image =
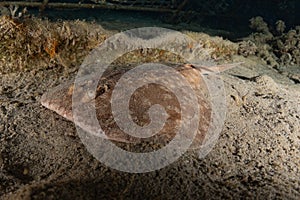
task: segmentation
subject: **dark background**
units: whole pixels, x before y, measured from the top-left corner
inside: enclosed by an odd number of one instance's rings
[[[182,24],[186,24],[187,29],[193,30],[195,24],[208,28],[229,31],[235,34],[227,35],[220,35],[232,39],[242,37],[247,35],[252,31],[249,27],[249,21],[252,17],[261,16],[267,22],[272,30],[277,20],[282,20],[286,23],[287,30],[300,24],[300,0],[188,0],[184,7],[180,8],[182,12],[178,13],[160,12],[130,11],[131,8],[136,6],[157,8],[162,7],[166,7],[172,10],[176,11],[180,4],[185,0],[147,0],[153,5],[147,5],[146,0],[108,0],[104,1],[111,4],[128,6],[128,10],[94,9],[52,9],[46,8],[41,15],[52,20],[63,19],[80,19],[102,21],[111,21],[116,20],[133,23],[138,23],[139,20],[150,22],[155,25],[161,26],[156,20],[163,23],[167,23],[175,25]],[[59,2],[70,3],[94,3],[101,0],[49,0],[49,3]],[[29,11],[38,15],[39,8],[28,8]],[[42,2],[42,0],[25,0],[31,2]]]

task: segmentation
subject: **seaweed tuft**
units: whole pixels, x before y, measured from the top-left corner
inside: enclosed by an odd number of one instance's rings
[[[61,65],[65,67],[70,67],[79,65],[90,50],[105,40],[109,33],[110,32],[104,30],[101,26],[94,23],[89,23],[78,20],[74,21],[52,22],[33,17],[22,19],[4,15],[0,17],[0,73],[7,73],[37,68],[46,68],[50,66]]]

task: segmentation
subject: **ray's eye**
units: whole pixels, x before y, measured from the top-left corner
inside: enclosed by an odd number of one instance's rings
[[[110,85],[106,84],[105,84],[98,86],[98,87],[96,91],[96,97],[97,97],[105,93],[110,89]]]

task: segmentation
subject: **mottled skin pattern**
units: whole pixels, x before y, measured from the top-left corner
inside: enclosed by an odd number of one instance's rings
[[[107,70],[100,80],[99,80],[95,98],[91,104],[87,104],[85,99],[86,91],[82,91],[79,95],[81,99],[76,102],[81,109],[86,105],[92,105],[96,110],[97,118],[108,139],[115,141],[127,143],[138,143],[151,140],[164,145],[170,141],[174,137],[179,126],[181,117],[180,112],[180,105],[174,94],[173,94],[164,87],[154,84],[141,87],[131,96],[129,108],[131,112],[131,116],[134,122],[141,126],[146,125],[150,122],[149,116],[147,112],[151,105],[158,104],[162,105],[165,109],[169,116],[162,130],[153,137],[142,139],[131,136],[123,132],[117,125],[112,115],[110,102],[113,89],[119,79],[128,69],[125,67],[112,70]],[[200,118],[198,130],[191,148],[196,148],[201,145],[209,126],[211,119],[211,109],[208,91],[201,74],[223,71],[236,66],[236,64],[230,65],[206,67],[197,67],[187,64],[185,65],[167,65],[174,68],[182,74],[190,84],[196,95],[198,100]],[[74,87],[73,81],[58,86],[43,95],[41,99],[42,105],[73,122],[72,109],[72,98]],[[93,125],[90,125],[85,116],[79,116],[79,122],[78,126],[89,132],[93,132]]]

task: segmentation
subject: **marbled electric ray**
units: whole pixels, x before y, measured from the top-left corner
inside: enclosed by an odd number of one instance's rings
[[[156,135],[148,138],[138,138],[127,134],[120,129],[113,117],[111,109],[111,101],[112,92],[117,82],[123,74],[131,68],[125,67],[119,67],[121,68],[108,69],[99,80],[93,105],[95,108],[97,118],[102,129],[105,133],[108,139],[119,142],[130,143],[139,143],[145,141],[154,141],[165,145],[174,137],[180,125],[181,114],[179,103],[175,95],[170,92],[167,88],[156,84],[151,84],[138,88],[131,97],[129,104],[129,108],[131,115],[133,121],[141,127],[150,123],[150,119],[147,111],[153,104],[159,104],[163,106],[168,115],[165,125]],[[172,67],[182,74],[187,80],[197,96],[200,116],[198,130],[191,148],[196,148],[201,145],[205,137],[211,121],[212,112],[208,90],[204,81],[202,75],[216,72],[220,72],[234,67],[239,64],[233,64],[219,65],[207,67],[195,67],[189,64],[181,65],[167,64]],[[74,122],[72,111],[72,98],[74,87],[74,82],[69,82],[60,85],[52,89],[44,94],[41,99],[41,104],[47,108],[54,111],[69,120]],[[91,133],[95,131],[85,116],[79,116],[76,124],[84,130]],[[85,100],[86,91],[82,91],[82,98],[74,106],[81,106],[87,103]]]

